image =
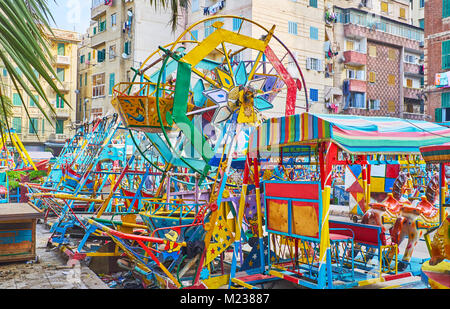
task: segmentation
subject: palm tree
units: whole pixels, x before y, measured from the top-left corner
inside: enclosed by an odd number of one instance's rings
[[[180,16],[179,11],[180,13],[180,9],[187,9],[190,4],[190,0],[149,0],[151,5],[153,5],[158,8],[166,9],[170,9],[172,14],[172,15],[170,22],[173,33],[176,30],[177,26],[178,17]]]
[[[32,90],[36,92],[45,102],[44,107],[38,101],[36,105],[50,124],[52,123],[44,108],[48,106],[53,116],[56,110],[50,103],[39,80],[41,77],[59,96],[65,98],[58,89],[57,84],[59,80],[52,66],[52,57],[49,47],[49,37],[54,35],[49,22],[55,22],[48,6],[48,0],[0,0],[0,60],[3,64],[11,80],[13,86],[24,103],[23,92],[27,93],[30,97],[34,97]],[[176,29],[180,8],[187,8],[190,0],[149,0],[150,4],[160,9],[170,9],[172,13],[171,25],[173,31]],[[6,100],[4,100],[4,91],[0,85],[0,115],[8,109]],[[22,104],[29,119],[30,117],[26,104]],[[0,75],[0,84],[4,85]],[[8,128],[10,124],[6,121]],[[66,102],[69,107],[70,103]]]
[[[40,82],[39,77],[43,78],[48,84],[57,94],[61,95],[56,84],[57,83],[56,74],[52,66],[51,53],[49,49],[48,35],[53,33],[49,24],[49,20],[52,19],[46,0],[1,0],[0,5],[0,60],[3,64],[8,74],[12,84],[19,96],[22,102],[26,102],[23,98],[23,92],[27,93],[30,97],[34,97],[32,90],[36,92],[50,109],[52,113],[56,112],[50,103]],[[7,109],[7,103],[4,99],[4,90],[2,86],[0,89],[0,113],[4,114]],[[46,119],[51,123],[49,117],[40,103],[36,101],[36,105],[40,110]],[[22,104],[29,119],[30,118],[26,105]],[[7,120],[5,124],[9,127]]]

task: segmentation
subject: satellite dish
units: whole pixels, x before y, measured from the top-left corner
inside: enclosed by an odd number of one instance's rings
[[[127,13],[129,17],[132,17],[133,16],[133,12],[129,10],[128,13]]]
[[[122,56],[122,58],[127,59],[129,58],[129,55],[125,53],[123,53]]]

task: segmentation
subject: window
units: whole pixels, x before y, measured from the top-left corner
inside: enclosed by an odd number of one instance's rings
[[[393,60],[397,59],[396,58],[396,50],[392,48],[389,48],[388,51],[388,59]]]
[[[365,93],[357,92],[351,92],[349,97],[350,103],[350,107],[364,109],[366,109]]]
[[[12,125],[13,129],[17,132],[15,133],[22,133],[22,118],[20,117],[14,117],[12,120]]]
[[[420,8],[424,8],[425,3],[424,5],[425,0],[421,0],[419,1],[420,3],[419,4]]]
[[[117,14],[115,13],[111,15],[111,26],[113,27],[117,25]]]
[[[58,55],[61,56],[65,56],[65,44],[63,43],[58,43],[57,52]]]
[[[30,134],[34,134],[37,133],[38,127],[38,118],[30,118],[29,123],[29,132]]]
[[[369,106],[368,106],[370,110],[380,110],[380,100],[376,100],[370,99],[369,102]]]
[[[376,73],[374,72],[369,72],[369,82],[371,83],[375,83],[376,81]]]
[[[81,55],[80,58],[80,63],[83,64],[85,63],[85,55]]]
[[[233,18],[233,31],[238,31],[241,27],[243,20],[238,18]]]
[[[113,88],[115,85],[115,74],[113,73],[110,74],[109,87],[109,95],[112,95],[113,93]]]
[[[101,97],[105,96],[105,73],[101,73],[99,74],[93,75],[93,92],[92,97],[95,98]]]
[[[33,99],[33,97],[30,97],[30,99],[29,103],[30,107],[36,107],[37,104],[39,100],[39,96],[37,95],[35,95]]]
[[[114,60],[116,56],[116,45],[114,44],[115,45],[111,45],[109,48],[109,60]]]
[[[192,10],[192,12],[194,12],[198,11],[200,7],[199,4],[199,0],[192,0],[191,4]]]
[[[435,121],[438,122],[442,122],[442,108],[436,108],[435,111]]]
[[[214,23],[218,21],[223,22],[223,18],[214,18],[216,19],[209,20],[204,22],[204,30],[205,38],[207,37],[215,31],[215,28],[213,26]]]
[[[317,102],[318,100],[318,89],[316,89],[310,88],[310,100],[313,102]]]
[[[381,3],[381,11],[387,13],[388,11],[388,3],[383,1]]]
[[[406,13],[405,8],[399,8],[399,17],[405,19],[406,19]]]
[[[124,44],[124,52],[126,55],[130,55],[131,53],[131,43],[130,41],[126,41]]]
[[[394,113],[396,110],[395,102],[393,101],[388,101],[388,112]]]
[[[450,69],[450,40],[448,40],[442,42],[442,51],[441,49],[442,57],[442,69]],[[450,3],[449,4],[450,6]]]
[[[198,30],[195,30],[191,31],[191,40],[199,41],[198,40]]]
[[[307,57],[306,62],[306,69],[314,70],[319,71],[323,71],[323,61],[319,59]]]
[[[392,86],[394,86],[396,81],[395,75],[389,74],[388,77],[388,84]]]
[[[318,40],[318,28],[314,27],[311,26],[310,29],[310,38],[316,40]]]
[[[377,55],[377,50],[376,46],[372,45],[369,45],[369,56],[372,57],[376,57]]]
[[[60,119],[57,119],[55,125],[55,133],[58,134],[64,134],[64,120]]]
[[[349,51],[353,51],[354,47],[354,41],[350,40],[346,40],[346,50]]]
[[[56,108],[64,108],[64,100],[62,96],[61,98],[61,96],[57,94],[56,97]]]
[[[288,32],[291,34],[297,35],[298,33],[298,24],[295,22],[289,21],[288,24]]]
[[[98,21],[98,33],[104,32],[106,29],[106,18],[104,19],[102,19]]]
[[[442,107],[446,107],[446,108],[450,107],[450,92],[445,92],[441,93],[441,105]]]
[[[405,54],[404,61],[408,63],[415,64],[417,64],[417,57],[414,55],[409,54]]]
[[[309,0],[309,6],[312,7],[317,8],[318,7],[317,2],[317,0]]]
[[[363,70],[347,69],[347,78],[350,79],[361,80],[365,80],[365,71]]]
[[[62,82],[65,80],[65,69],[63,68],[57,68],[56,72],[57,74],[58,79]]]
[[[99,50],[98,53],[98,62],[101,63],[105,61],[106,55],[106,49],[101,49],[103,50]]]
[[[442,16],[443,18],[450,17],[450,0],[443,0],[442,3],[442,8],[443,16]]]
[[[88,77],[86,72],[85,74],[85,81],[84,85],[87,86]]]
[[[43,118],[42,121],[42,126],[41,131],[44,136],[45,132],[45,118]]]
[[[407,78],[406,80],[406,84],[407,88],[412,88],[413,87],[413,83],[412,79]]]
[[[423,29],[424,29],[424,19],[419,19],[419,27]]]
[[[22,106],[22,101],[19,94],[18,93],[14,93],[13,96],[13,106]]]

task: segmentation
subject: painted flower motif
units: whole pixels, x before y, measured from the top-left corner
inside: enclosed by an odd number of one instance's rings
[[[220,68],[215,69],[216,78],[221,87],[207,90],[202,92],[203,96],[211,101],[217,106],[211,120],[211,123],[218,124],[229,120],[234,113],[238,113],[237,122],[249,124],[254,124],[258,121],[257,116],[257,111],[262,111],[273,108],[272,104],[268,99],[267,92],[271,92],[276,85],[277,77],[272,75],[254,75],[250,81],[246,66],[244,62],[240,62],[234,70],[230,73]]]

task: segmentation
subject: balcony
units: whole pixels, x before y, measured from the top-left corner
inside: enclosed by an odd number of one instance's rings
[[[68,110],[62,109],[58,109],[58,107],[55,111],[55,117],[58,119],[68,119],[70,116],[70,114]]]
[[[414,120],[431,121],[431,116],[424,113],[412,113],[404,112],[403,114],[403,118],[405,119]]]
[[[404,73],[408,75],[411,75],[419,77],[423,77],[424,73],[423,74],[423,69],[422,65],[405,62],[404,63]]]
[[[356,66],[361,66],[366,65],[367,61],[367,59],[366,54],[355,51],[345,51],[344,54],[345,61],[344,63],[349,65]]]
[[[421,93],[421,89],[415,88],[403,87],[404,91],[404,97],[407,98],[414,99],[418,99],[418,95]]]
[[[55,57],[55,61],[56,65],[63,66],[69,66],[71,64],[70,57],[68,56],[64,56],[58,55]]]
[[[104,4],[104,1],[102,0],[96,0],[94,1],[93,2],[93,6],[91,9],[91,19],[95,19],[103,15],[106,15],[106,12],[109,6]]]
[[[57,82],[57,87],[59,91],[67,93],[70,92],[70,83],[68,82]]]
[[[354,92],[364,92],[364,94],[367,90],[367,82],[362,80],[350,79],[349,84],[349,91]]]
[[[395,25],[401,28],[403,32],[414,32],[418,37],[414,36],[410,36],[410,37],[398,34],[396,34],[384,31],[377,28],[371,27],[362,26],[357,24],[344,24],[344,35],[347,37],[355,37],[360,38],[365,37],[370,40],[389,44],[397,46],[402,46],[409,50],[420,51],[422,50],[421,43],[423,40],[423,31],[421,32],[408,25],[403,26]],[[388,27],[390,31],[390,29],[396,27]],[[418,38],[420,35],[420,39]]]
[[[99,47],[106,44],[107,38],[107,31],[105,30],[101,32],[96,32],[98,33],[91,37],[91,48],[96,49],[100,49]]]
[[[69,135],[67,134],[56,134],[54,133],[49,135],[48,140],[50,142],[65,142],[68,138],[69,140]]]

